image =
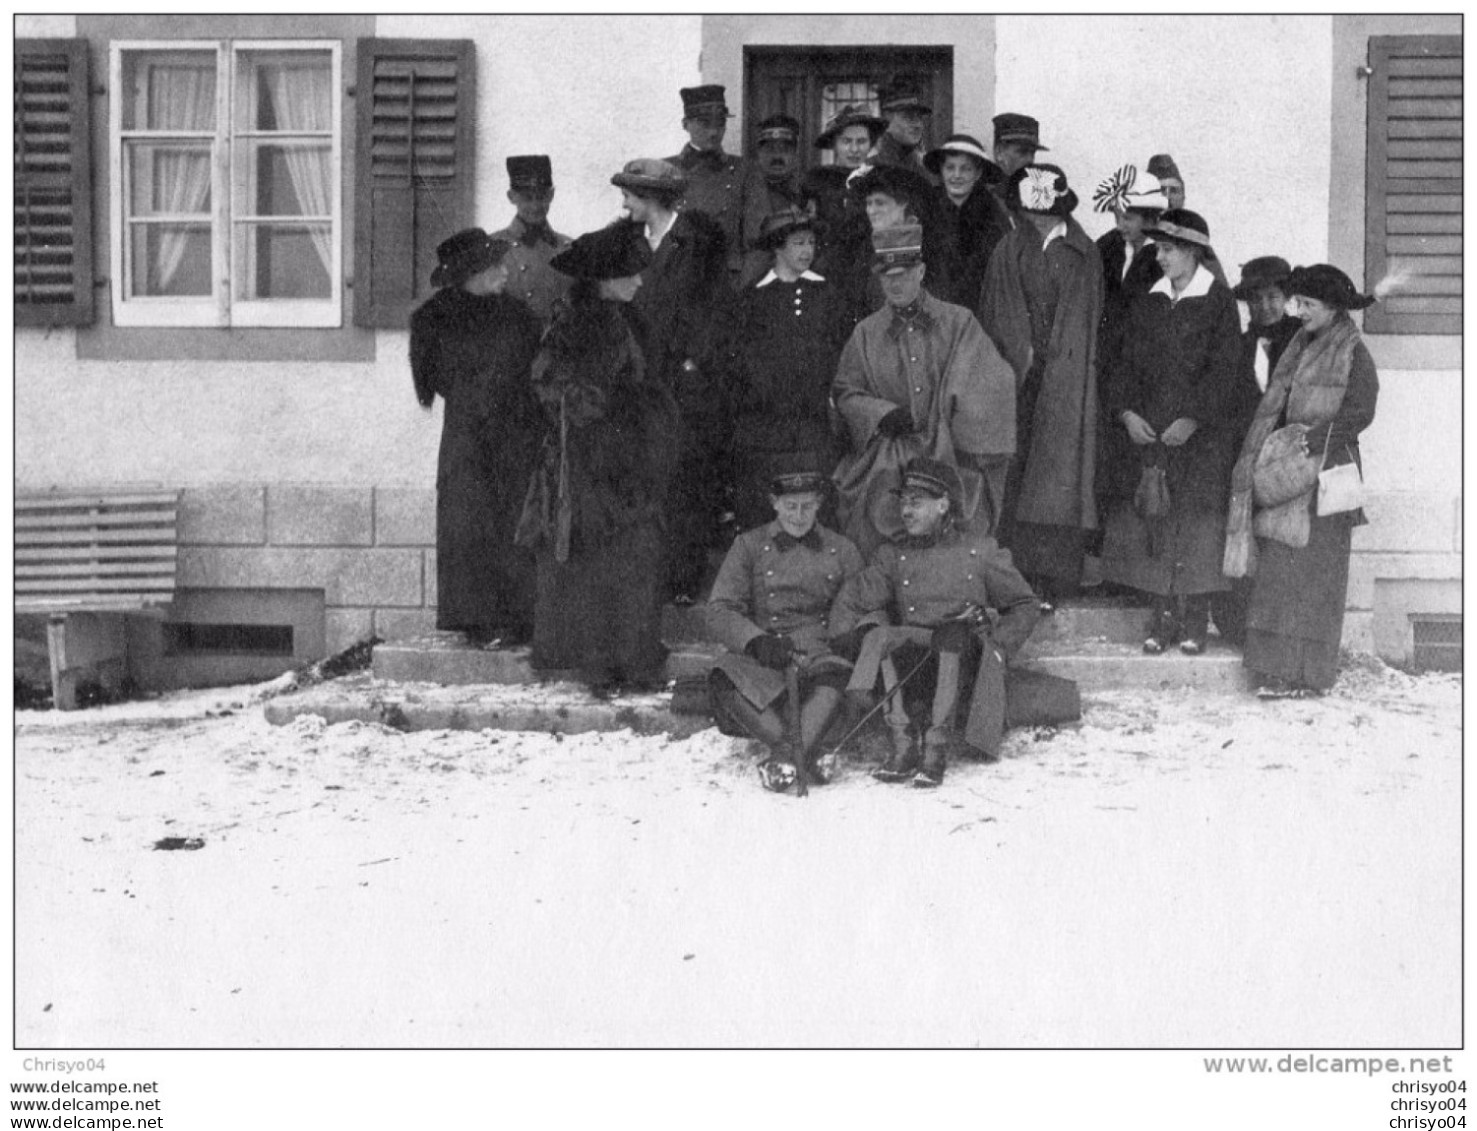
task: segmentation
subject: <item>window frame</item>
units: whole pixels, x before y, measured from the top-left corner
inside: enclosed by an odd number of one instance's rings
[[[112,41],[109,45],[109,90],[110,250],[113,324],[120,327],[311,328],[342,327],[346,269],[343,257],[345,198],[343,186],[343,48],[340,39],[291,38],[279,39],[242,38]],[[329,191],[333,208],[330,227],[330,295],[324,299],[250,299],[237,297],[237,272],[231,253],[239,221],[235,218],[233,155],[239,136],[231,116],[242,55],[251,51],[328,53],[330,64],[330,152]],[[129,248],[130,225],[125,216],[125,198],[130,189],[125,141],[146,138],[160,131],[124,129],[123,71],[126,54],[149,52],[214,52],[216,69],[215,127],[211,137],[211,252],[212,290],[209,297],[130,296]],[[169,137],[185,131],[167,131]]]

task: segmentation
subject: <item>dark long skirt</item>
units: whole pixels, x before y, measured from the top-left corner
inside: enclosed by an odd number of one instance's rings
[[[514,536],[540,442],[541,418],[536,412],[512,412],[497,436],[489,436],[457,417],[455,407],[448,404],[439,455],[437,485],[437,627],[446,630],[469,630],[526,641],[533,630],[534,558],[530,551],[514,544]]]
[[[537,594],[532,660],[535,669],[573,670],[592,683],[614,682],[655,685],[660,682],[666,651],[660,640],[663,539],[658,523],[642,522],[620,529],[609,543],[597,549],[573,553],[568,562],[558,563],[546,542],[538,553]]]
[[[1104,539],[1102,559],[1104,580],[1163,597],[1193,596],[1227,590],[1230,584],[1221,572],[1225,535],[1225,514],[1176,508],[1167,517],[1152,525],[1137,514],[1132,501],[1119,501],[1109,518]]]
[[[1331,688],[1336,676],[1346,600],[1352,524],[1347,514],[1312,518],[1309,544],[1299,550],[1268,539],[1257,539],[1257,564],[1247,626],[1244,665],[1264,680],[1280,680],[1318,690]]]

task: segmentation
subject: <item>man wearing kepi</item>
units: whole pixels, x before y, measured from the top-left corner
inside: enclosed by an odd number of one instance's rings
[[[921,227],[906,224],[873,232],[874,270],[880,277],[886,305],[859,323],[842,351],[833,388],[836,404],[851,437],[852,451],[836,471],[841,529],[865,554],[903,530],[897,497],[891,491],[902,464],[919,455],[962,468],[962,516],[984,530],[992,530],[1003,490],[1005,471],[1015,447],[1015,377],[968,309],[938,300],[925,289]]]
[[[549,226],[548,215],[555,194],[550,158],[544,155],[508,156],[506,164],[510,185],[507,197],[516,209],[516,216],[506,228],[492,234],[491,238],[507,242],[511,248],[505,259],[510,273],[506,293],[527,303],[547,328],[568,291],[571,280],[548,265],[553,257],[571,243],[570,238],[555,231]]]
[[[748,242],[757,236],[763,219],[769,212],[759,172],[750,162],[724,151],[723,142],[730,113],[726,105],[725,87],[718,84],[680,89],[684,109],[683,126],[690,139],[680,153],[666,160],[682,172],[686,186],[680,209],[701,212],[712,218],[724,232],[730,281],[737,284]]]
[[[878,549],[870,564],[843,588],[831,618],[833,648],[842,655],[858,657],[848,691],[870,693],[881,676],[893,751],[873,774],[880,780],[930,787],[941,784],[952,749],[959,739],[979,757],[998,758],[1005,722],[1005,667],[1027,638],[1040,614],[1031,588],[991,536],[971,531],[960,520],[961,485],[954,467],[937,460],[918,457],[903,467],[899,489],[904,532]],[[967,709],[962,732],[957,719]],[[999,614],[992,628],[988,611]]]
[[[764,787],[779,792],[794,783],[801,772],[823,785],[834,773],[834,759],[816,760],[818,747],[841,702],[851,664],[832,653],[826,641],[829,615],[842,584],[862,569],[861,555],[850,541],[815,522],[828,485],[825,476],[801,458],[793,458],[775,477],[770,488],[775,520],[742,534],[731,548],[716,579],[706,612],[709,630],[732,651],[718,660],[709,681],[714,711],[725,731],[748,734],[764,742],[770,752],[759,767]],[[798,703],[787,700],[786,668],[798,666]]]

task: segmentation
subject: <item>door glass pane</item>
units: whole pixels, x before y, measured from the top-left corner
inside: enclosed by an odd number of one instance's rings
[[[212,294],[211,247],[212,242],[209,223],[148,223],[132,225],[130,231],[130,295],[137,297],[208,297]]]
[[[124,53],[122,61],[122,125],[124,130],[213,131],[215,127],[216,55],[209,51],[132,51]]]
[[[280,224],[254,223],[237,225],[234,252],[236,298],[244,300],[282,299],[328,299],[333,296],[328,268],[331,256],[331,226],[327,224]]]

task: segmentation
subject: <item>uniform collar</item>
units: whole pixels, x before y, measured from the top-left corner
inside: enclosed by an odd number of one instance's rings
[[[926,290],[920,290],[918,299],[909,307],[902,310],[890,307],[892,315],[887,332],[893,338],[899,337],[908,327],[914,326],[925,332],[933,326],[935,318],[930,309],[931,297]]]
[[[764,287],[774,282],[779,281],[779,277],[772,269],[755,284],[756,288]],[[799,278],[813,282],[825,282],[825,278],[811,271],[805,270]]]
[[[806,535],[798,539],[785,532],[777,520],[770,523],[769,534],[771,539],[778,550],[782,552],[788,551],[798,545],[803,545],[813,551],[818,552],[823,548],[819,523],[813,525]]]

